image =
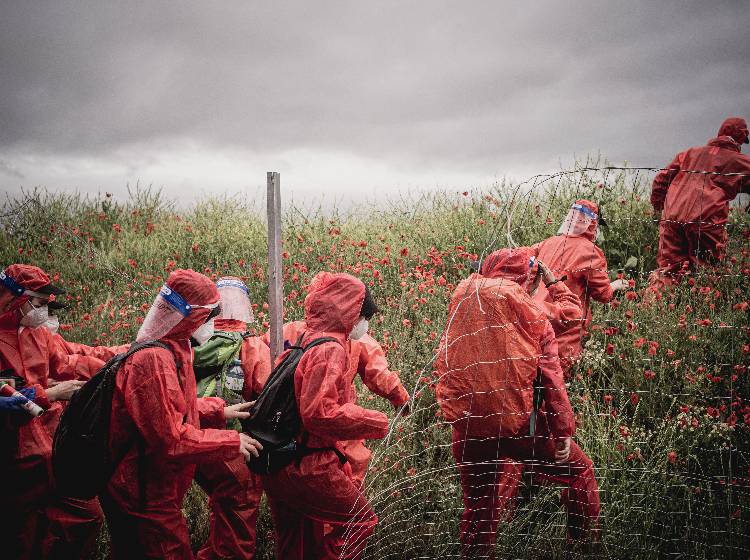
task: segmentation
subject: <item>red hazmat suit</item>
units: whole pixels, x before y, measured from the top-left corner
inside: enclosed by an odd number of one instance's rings
[[[348,373],[347,337],[358,320],[366,290],[361,281],[349,275],[321,272],[312,281],[305,303],[306,332],[302,345],[321,337],[333,337],[336,341],[316,346],[304,354],[295,373],[295,393],[308,447],[321,448],[338,446],[341,441],[382,438],[388,431],[388,418],[382,413],[365,409],[350,402],[351,380]],[[277,557],[290,560],[358,558],[377,522],[377,517],[360,488],[352,479],[349,463],[342,464],[334,451],[320,451],[304,457],[299,464],[292,463],[275,475],[264,477],[264,484],[273,513],[277,537]],[[323,531],[324,524],[330,525],[331,531]]]
[[[374,394],[386,399],[398,410],[409,401],[409,395],[399,379],[398,372],[390,371],[384,349],[370,334],[365,334],[361,339],[347,341],[349,348],[349,366],[347,375],[351,382],[346,401],[356,404],[358,397],[354,380],[358,374],[365,386]],[[346,457],[356,483],[362,485],[373,453],[365,446],[365,440],[359,439],[339,442],[339,448]],[[287,322],[283,327],[283,336],[285,344],[295,344],[301,334],[305,332],[306,326],[304,321]],[[262,339],[268,344],[268,332]]]
[[[571,292],[564,282],[560,281],[547,287],[540,281],[532,299],[550,323],[556,336],[570,328],[572,321],[581,320],[581,304],[579,298]],[[506,461],[502,466],[502,472],[497,487],[496,499],[498,511],[503,512],[506,519],[511,520],[514,508],[514,500],[518,493],[518,488],[524,469],[523,463]],[[493,271],[490,267],[495,261],[495,256],[501,259],[506,253],[502,250],[487,257],[486,265],[483,270],[490,277],[497,274],[497,270]],[[520,254],[520,259],[523,263],[528,262],[535,252],[532,248],[519,248],[515,252]],[[536,266],[529,270],[529,278],[533,277],[536,273]],[[520,282],[524,282],[523,276],[515,278]]]
[[[252,558],[256,547],[256,524],[263,491],[261,477],[249,470],[242,456],[238,456],[231,460],[201,465],[196,472],[196,480],[209,496],[210,524],[209,537],[197,556],[198,560],[213,560],[243,558]],[[271,371],[269,347],[258,337],[247,337],[243,342],[239,357],[244,375],[243,399],[251,402],[258,396],[266,382]],[[248,326],[243,320],[217,319],[215,325],[216,331],[233,332],[245,332]]]
[[[453,425],[453,452],[458,468],[464,496],[464,511],[461,524],[461,539],[464,558],[489,557],[493,554],[498,523],[504,514],[505,502],[499,495],[508,484],[503,480],[505,467],[511,462],[521,462],[544,479],[568,486],[565,498],[570,536],[576,538],[599,518],[599,497],[592,463],[573,441],[569,460],[558,464],[553,462],[556,439],[573,436],[575,424],[559,364],[554,333],[550,322],[527,294],[529,267],[528,252],[504,249],[489,257],[482,270],[486,276],[473,274],[458,286],[451,299],[448,321],[434,366],[438,374],[437,399],[444,415]],[[537,414],[533,412],[533,386],[538,375],[545,401]],[[535,438],[529,435],[532,418],[535,424]],[[508,476],[516,475],[515,469],[510,467]]]
[[[222,427],[225,423],[222,398],[197,399],[190,335],[208,319],[210,311],[204,307],[195,307],[178,321],[170,314],[169,307],[160,294],[155,301],[139,333],[170,329],[156,338],[172,350],[153,348],[140,351],[127,360],[118,371],[112,406],[110,445],[113,457],[123,456],[101,498],[109,529],[114,559],[138,558],[193,559],[187,526],[181,511],[182,502],[194,476],[196,463],[232,460],[240,454],[239,434],[232,430],[200,429],[200,425]],[[177,270],[171,273],[161,294],[178,294],[192,306],[212,306],[220,299],[216,287],[208,278],[191,270]],[[178,372],[173,353],[180,365]]]
[[[565,329],[562,325],[554,325],[561,363],[565,376],[569,378],[572,365],[582,352],[582,342],[592,318],[590,304],[591,299],[603,303],[608,303],[613,297],[614,293],[609,280],[606,257],[603,252],[594,242],[599,219],[594,219],[586,230],[579,235],[558,234],[543,241],[533,247],[537,257],[552,271],[556,278],[567,277],[564,281],[566,285],[580,300],[582,308],[580,316],[574,320],[568,319]],[[598,215],[599,210],[596,204],[587,200],[578,200],[574,204],[583,206]]]
[[[96,500],[80,500],[62,497],[56,494],[51,474],[52,439],[63,408],[63,402],[49,402],[45,390],[52,381],[90,378],[104,363],[94,357],[69,355],[46,328],[29,328],[21,326],[19,310],[28,299],[27,295],[16,296],[0,285],[0,304],[7,311],[0,316],[0,370],[8,370],[36,389],[35,401],[48,411],[37,419],[23,414],[6,415],[0,419],[3,425],[0,439],[0,480],[13,482],[4,486],[2,516],[0,520],[0,542],[5,543],[3,553],[9,558],[72,558],[85,557],[92,551],[102,523],[101,511]],[[49,277],[39,268],[26,265],[11,265],[4,272],[22,287],[35,292],[50,285]]]
[[[740,192],[750,192],[750,158],[740,152],[741,144],[748,141],[748,128],[743,118],[727,118],[719,129],[718,136],[703,146],[691,148],[678,154],[665,170],[660,171],[655,177],[652,188],[651,201],[654,210],[661,213],[659,245],[657,257],[658,273],[653,277],[654,283],[659,284],[662,278],[666,284],[674,278],[678,280],[684,267],[694,269],[701,265],[715,263],[723,258],[727,240],[726,227],[729,211],[729,203]]]

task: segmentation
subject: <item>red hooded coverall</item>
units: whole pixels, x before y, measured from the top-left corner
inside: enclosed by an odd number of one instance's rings
[[[566,380],[570,375],[572,366],[582,351],[582,340],[586,336],[588,327],[592,319],[590,304],[592,299],[601,303],[608,303],[613,297],[614,293],[610,284],[606,258],[603,252],[594,242],[598,220],[594,220],[586,232],[579,236],[571,236],[562,234],[551,237],[534,246],[537,257],[552,271],[556,278],[567,276],[565,283],[572,293],[578,297],[581,303],[581,313],[578,319],[568,321],[563,325],[554,325],[561,364]],[[598,215],[599,209],[595,203],[582,199],[575,202],[588,208]]]
[[[209,309],[195,308],[160,339],[172,352],[159,348],[142,350],[127,360],[118,371],[112,409],[110,444],[113,456],[125,455],[117,467],[101,499],[110,534],[113,559],[155,558],[174,560],[189,560],[193,559],[186,522],[181,510],[183,499],[194,477],[195,467],[199,463],[232,460],[240,454],[239,433],[233,430],[201,429],[202,426],[224,427],[223,400],[218,398],[197,399],[190,335],[208,318]],[[193,270],[174,270],[165,283],[192,305],[208,305],[219,301],[219,294],[213,282]],[[172,351],[181,364],[178,372]]]
[[[348,340],[349,348],[349,361],[348,376],[351,381],[347,401],[356,404],[358,397],[354,378],[359,375],[363,383],[372,393],[388,400],[398,410],[409,401],[409,394],[403,386],[396,371],[390,371],[385,353],[381,345],[370,334],[366,334],[359,340]],[[339,448],[346,457],[351,468],[354,481],[361,485],[365,477],[372,453],[366,446],[364,439],[339,442]],[[306,331],[305,321],[295,321],[284,324],[283,335],[285,343],[295,344],[301,334]],[[268,344],[268,332],[262,338]]]
[[[102,523],[102,516],[97,500],[80,500],[58,496],[54,490],[51,465],[52,439],[64,406],[62,401],[50,403],[45,391],[51,380],[89,379],[104,363],[99,359],[81,355],[69,355],[45,327],[29,328],[20,325],[19,309],[28,300],[28,296],[15,297],[0,285],[0,309],[6,310],[0,317],[0,370],[9,370],[36,389],[36,403],[48,410],[41,417],[33,418],[23,413],[2,417],[2,433],[0,444],[0,480],[4,481],[2,516],[0,520],[0,540],[3,544],[3,554],[10,558],[84,558],[92,552]],[[5,272],[24,288],[35,291],[51,283],[49,277],[38,267],[26,265],[10,265]]]
[[[659,247],[657,257],[658,273],[653,278],[653,283],[658,285],[662,279],[668,284],[672,278],[678,279],[686,268],[694,269],[700,265],[716,263],[722,259],[727,241],[726,227],[729,211],[729,201],[733,200],[739,192],[750,192],[750,158],[740,152],[741,145],[748,142],[748,128],[744,119],[733,117],[725,120],[718,132],[718,136],[703,146],[691,148],[678,154],[667,168],[656,174],[652,187],[651,202],[655,212],[661,212]]]
[[[383,413],[365,409],[349,401],[351,379],[348,374],[347,337],[358,320],[365,294],[364,283],[350,275],[321,272],[312,281],[305,303],[306,332],[302,346],[320,337],[333,337],[336,341],[318,345],[303,355],[295,374],[295,393],[304,430],[307,434],[307,445],[312,448],[338,447],[341,441],[384,438],[388,429],[388,419]],[[347,463],[342,464],[334,451],[320,451],[304,457],[299,464],[292,463],[275,475],[264,477],[264,485],[272,509],[277,536],[277,557],[285,560],[358,558],[377,524],[377,517],[360,488],[352,479],[351,468]],[[333,530],[326,532],[321,528],[327,523]]]
[[[569,537],[578,538],[598,519],[600,505],[592,463],[575,442],[571,442],[570,457],[563,463],[554,463],[555,439],[573,436],[575,424],[559,364],[554,333],[550,323],[528,295],[524,286],[529,269],[527,252],[504,249],[493,259],[494,264],[482,270],[492,278],[473,274],[456,288],[449,309],[449,319],[434,366],[439,376],[437,399],[443,413],[453,426],[453,454],[457,464],[464,496],[464,508],[460,535],[464,558],[491,557],[495,546],[497,525],[503,514],[504,501],[497,497],[502,488],[504,467],[508,460],[525,462],[543,479],[568,486],[564,501],[568,514]],[[532,386],[539,371],[545,402],[536,417],[535,437],[529,437],[529,424],[532,412]]]
[[[263,491],[261,477],[249,470],[243,457],[239,453],[235,459],[198,466],[196,480],[209,496],[210,526],[208,539],[197,555],[198,560],[218,560],[240,558],[252,558],[256,547],[256,525]],[[269,348],[258,336],[244,338],[239,357],[244,375],[243,400],[250,401],[256,399],[266,382],[271,371]],[[216,331],[233,332],[246,332],[247,324],[243,321],[228,319],[216,319],[215,326]]]
[[[550,323],[556,336],[570,328],[570,322],[579,320],[581,316],[581,306],[579,298],[571,292],[564,282],[560,281],[547,287],[541,282],[532,298]],[[506,462],[503,466],[502,473],[497,489],[498,511],[503,512],[507,519],[512,518],[514,507],[513,499],[518,495],[518,489],[524,469],[523,463]],[[483,275],[489,278],[502,277],[507,268],[503,262],[509,255],[508,250],[501,250],[493,253],[484,260]],[[528,262],[530,257],[534,254],[534,250],[530,248],[520,248],[515,251],[514,260],[520,255],[521,262]],[[536,269],[530,269],[529,278],[533,277],[536,273]],[[516,276],[521,283],[528,281]]]

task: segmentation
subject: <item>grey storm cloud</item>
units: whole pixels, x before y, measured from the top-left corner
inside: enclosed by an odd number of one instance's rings
[[[678,150],[712,137],[725,115],[747,115],[750,102],[748,7],[742,2],[437,2],[4,2],[0,10],[0,150],[8,170],[14,165],[10,155],[103,158],[130,146],[177,139],[216,149],[241,149],[263,154],[299,149],[340,152],[382,160],[398,167],[471,169],[499,173],[515,162],[544,165],[557,159],[598,150],[616,160],[645,165],[662,164]]]

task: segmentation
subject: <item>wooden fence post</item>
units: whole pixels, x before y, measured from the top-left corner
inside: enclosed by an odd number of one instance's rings
[[[269,334],[272,365],[275,365],[276,358],[283,352],[283,274],[281,252],[281,214],[280,191],[280,174],[276,172],[267,172],[267,204],[268,226],[268,246],[269,320],[270,330]]]

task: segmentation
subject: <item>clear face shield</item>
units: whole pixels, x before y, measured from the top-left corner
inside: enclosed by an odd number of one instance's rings
[[[557,235],[566,235],[572,237],[577,237],[583,235],[597,218],[597,214],[585,206],[578,204],[573,204],[558,231]]]
[[[210,305],[191,305],[179,294],[164,284],[148,312],[137,334],[136,342],[140,342],[161,339],[171,331],[180,321],[186,317],[196,308],[215,309],[219,304],[218,302]]]
[[[254,319],[246,285],[238,279],[234,278],[222,278],[217,281],[216,286],[220,294],[221,308],[221,312],[219,318],[224,319],[241,321],[247,324],[253,323]]]

